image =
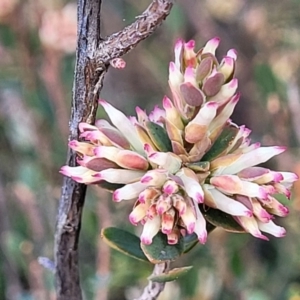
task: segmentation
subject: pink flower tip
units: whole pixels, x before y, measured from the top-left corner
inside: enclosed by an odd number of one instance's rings
[[[195,222],[191,222],[187,227],[187,230],[188,234],[192,234],[194,232],[195,226]]]
[[[285,228],[282,227],[278,236],[279,237],[284,237],[286,235],[286,231]]]
[[[273,181],[276,183],[278,183],[284,179],[283,175],[279,172],[277,173],[275,173],[274,176]]]
[[[198,240],[201,244],[205,244],[207,240],[207,232],[203,232],[199,237],[198,235]]]
[[[139,195],[138,200],[140,203],[145,203],[145,199],[146,200],[144,195]]]
[[[264,240],[269,241],[269,238],[268,237],[264,235],[259,232],[256,233],[252,235],[255,236],[257,238]]]
[[[239,92],[233,96],[232,101],[233,103],[237,103],[240,99],[241,93]]]
[[[251,217],[253,216],[253,212],[249,210],[247,210],[243,213],[245,213],[245,216],[250,217]]]
[[[230,81],[229,86],[231,88],[236,88],[238,85],[238,79],[236,78],[234,78]]]
[[[166,186],[165,186],[163,190],[164,192],[165,193],[169,195],[171,195],[174,191],[174,190],[173,186],[169,185],[168,185]]]
[[[191,66],[187,66],[185,72],[184,76],[186,77],[184,78],[188,78],[193,79],[194,77],[194,68]],[[186,86],[190,87],[194,86],[189,82],[188,83],[187,81]]]
[[[76,140],[71,140],[68,144],[68,145],[70,148],[75,147],[78,145],[78,141]]]
[[[150,152],[151,150],[151,146],[150,145],[146,143],[145,145],[144,143],[144,149],[146,152]]]
[[[196,201],[199,203],[203,203],[204,202],[204,198],[202,194],[198,193],[196,193],[195,197],[196,195]]]
[[[132,224],[136,226],[138,222],[137,222],[135,217],[131,214],[129,216],[129,220]]]
[[[174,238],[169,238],[168,236],[168,244],[170,245],[174,245],[178,243],[178,239]]]
[[[223,59],[225,63],[226,64],[232,66],[234,65],[234,59],[233,58],[229,56],[225,56]]]
[[[211,41],[218,42],[222,41],[221,40],[221,38],[217,36],[213,38],[212,37]]]
[[[206,106],[210,108],[218,108],[219,104],[218,103],[214,101],[209,101],[211,102],[207,102]]]
[[[66,176],[71,176],[70,167],[68,166],[64,166],[59,170],[59,174],[60,173]]]
[[[143,177],[142,177],[140,181],[142,183],[146,183],[150,182],[153,178],[154,177],[148,175]]]
[[[175,72],[176,70],[176,66],[174,62],[170,62],[169,66],[169,70],[170,74],[171,72]]]
[[[155,152],[149,155],[149,159],[155,159],[159,157],[159,153]]]
[[[179,38],[179,39],[176,40],[175,45],[175,49],[181,48],[183,46],[184,42],[183,40]]]
[[[103,99],[100,98],[98,101],[99,104],[103,106],[103,107],[108,105],[108,102]]]
[[[103,177],[101,173],[97,173],[92,176],[99,179],[103,179]]]
[[[158,214],[161,215],[164,213],[164,208],[162,207],[157,207],[157,209],[156,209]]]
[[[135,109],[137,114],[142,113],[144,113],[144,109],[143,111],[138,105]]]
[[[274,147],[275,151],[276,149],[278,154],[282,153],[287,150],[287,147],[285,146],[274,146],[273,149]]]
[[[237,59],[237,55],[238,53],[235,49],[231,49],[227,52],[227,56],[233,58],[235,61]]]
[[[163,106],[165,109],[169,109],[172,108],[172,103],[170,99],[166,96],[165,95],[162,101],[163,102]]]
[[[113,194],[112,198],[114,202],[119,202],[123,199],[120,198],[120,192],[117,190],[113,192]]]
[[[280,211],[282,212],[282,216],[287,216],[289,214],[289,210],[288,207],[287,207],[283,205],[280,206]]]
[[[141,236],[141,242],[145,245],[150,245],[152,242],[152,238],[146,237]]]
[[[185,47],[189,49],[194,49],[195,45],[195,40],[192,40],[188,41],[186,44],[185,42]]]
[[[262,211],[260,215],[260,218],[261,222],[266,223],[267,223],[274,218],[272,215],[271,215],[266,211]]]
[[[161,229],[162,233],[167,234],[171,234],[172,233],[172,229],[167,229],[163,228]]]

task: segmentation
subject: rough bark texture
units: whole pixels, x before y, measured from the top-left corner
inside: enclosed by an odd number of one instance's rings
[[[106,69],[97,70],[97,65],[93,59],[93,55],[100,41],[100,14],[101,0],[78,0],[78,43],[76,55],[76,62],[70,123],[69,140],[78,139],[78,123],[83,122],[94,123],[97,109],[97,102],[99,95],[99,91]],[[78,240],[79,236],[82,210],[84,203],[86,189],[86,185],[75,182],[69,178],[64,178],[58,214],[55,241],[55,263],[56,277],[57,299],[82,299],[79,276],[78,263]],[[67,155],[67,164],[71,166],[76,166],[76,154],[70,149]],[[99,88],[95,89],[98,84]]]
[[[138,16],[133,24],[103,40],[100,37],[100,22],[101,0],[78,0],[78,44],[76,54],[76,61],[70,122],[69,140],[78,139],[78,126],[80,122],[94,123],[97,109],[97,103],[105,74],[109,65],[110,61],[125,54],[133,48],[142,40],[149,36],[162,22],[170,12],[172,5],[171,1],[161,0],[155,0],[142,15]],[[80,230],[82,213],[86,191],[86,186],[75,182],[69,178],[64,178],[57,219],[55,239],[55,272],[57,295],[58,300],[82,300],[78,264],[78,242]],[[67,155],[67,165],[76,166],[76,154],[70,149]]]

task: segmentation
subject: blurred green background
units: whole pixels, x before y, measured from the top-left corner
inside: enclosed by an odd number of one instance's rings
[[[53,300],[55,296],[52,273],[40,266],[37,260],[40,255],[53,259],[53,245],[56,214],[62,179],[58,171],[66,160],[68,127],[74,67],[74,54],[76,42],[76,2],[57,0],[0,0],[0,299],[17,300]],[[242,97],[232,118],[239,125],[243,124],[252,129],[252,140],[267,145],[287,145],[289,150],[269,163],[268,167],[300,173],[299,153],[300,133],[300,0],[201,0],[177,0],[171,14],[161,28],[124,58],[128,64],[124,70],[110,69],[105,79],[102,97],[130,115],[134,115],[134,109],[137,105],[149,111],[155,104],[160,104],[164,94],[170,95],[167,82],[169,61],[173,59],[173,45],[177,38],[195,39],[198,49],[213,36],[219,36],[222,42],[217,53],[220,59],[232,47],[238,51],[237,76]],[[213,232],[205,246],[199,245],[173,265],[180,266],[193,264],[195,268],[179,281],[167,284],[159,300],[229,300],[233,299],[250,300],[300,300],[300,184],[296,183],[292,200],[289,204],[290,216],[277,222],[287,228],[287,236],[282,239],[271,238],[269,242],[261,241],[248,235],[230,234],[218,229]],[[152,269],[151,265],[137,261],[111,250],[100,240],[100,228],[113,225],[139,233],[140,228],[132,228],[127,219],[132,206],[127,203],[112,203],[111,195],[95,187],[89,187],[83,218],[80,247],[81,276],[85,299],[116,300],[135,299],[146,284]],[[103,1],[102,18],[102,37],[118,30],[130,23],[148,6],[150,1],[120,0]]]

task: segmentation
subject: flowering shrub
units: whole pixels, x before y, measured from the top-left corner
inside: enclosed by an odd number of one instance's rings
[[[223,225],[218,218],[218,213],[242,230],[262,239],[269,239],[262,232],[279,237],[285,236],[285,229],[273,223],[274,216],[282,217],[288,215],[288,209],[275,198],[279,193],[290,199],[290,189],[297,176],[288,172],[279,172],[256,166],[283,152],[286,148],[277,146],[269,147],[261,147],[259,143],[252,144],[249,138],[250,130],[243,126],[238,126],[229,119],[241,95],[237,94],[238,80],[233,77],[237,55],[235,50],[230,50],[220,63],[214,55],[219,43],[219,38],[214,38],[196,53],[194,49],[195,41],[177,41],[175,47],[175,61],[169,64],[169,83],[173,100],[165,96],[162,102],[163,109],[156,107],[148,116],[140,107],[136,108],[137,117],[128,117],[104,100],[99,101],[111,120],[112,125],[105,120],[98,120],[94,126],[84,123],[79,124],[80,136],[84,141],[71,140],[68,146],[78,153],[78,167],[65,166],[61,168],[61,173],[80,183],[99,185],[113,190],[113,200],[117,202],[124,200],[133,200],[134,204],[129,219],[133,225],[142,224],[141,243],[147,245],[151,244],[154,236],[160,231],[166,235],[168,244],[173,245],[177,244],[180,238],[195,233],[200,243],[205,243],[207,239],[207,223],[233,231],[235,226]]]

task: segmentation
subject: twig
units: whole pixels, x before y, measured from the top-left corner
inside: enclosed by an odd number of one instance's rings
[[[170,12],[172,5],[172,1],[162,0],[154,0],[148,8],[142,15],[137,17],[135,22],[121,31],[110,36],[106,40],[101,40],[100,35],[100,22],[101,0],[78,0],[78,42],[76,54],[75,79],[74,80],[72,106],[71,111],[69,140],[78,139],[78,123],[83,122],[94,123],[97,109],[97,102],[102,86],[104,76],[111,60],[119,57],[125,54],[132,49],[142,40],[149,36],[162,22]],[[55,268],[57,296],[58,300],[82,300],[78,266],[78,244],[81,222],[81,218],[84,202],[86,190],[86,186],[75,182],[69,178],[64,178],[57,219],[55,239]],[[76,166],[76,155],[73,151],[69,150],[67,157],[67,164],[71,166]]]
[[[138,298],[134,300],[153,300],[157,299],[160,294],[164,289],[165,285],[165,283],[152,282],[150,279],[149,282],[147,286],[144,289],[143,294]],[[169,263],[165,262],[167,263],[155,264],[153,271],[151,275],[159,275],[167,272],[169,268]]]
[[[172,1],[160,0],[154,0],[144,13],[137,17],[135,22],[118,32],[111,35],[99,45],[99,47],[96,53],[96,60],[105,64],[109,63],[112,59],[120,57],[127,53],[135,47],[136,47],[138,43],[148,37],[161,25],[164,20],[169,14],[171,10],[172,6]]]

